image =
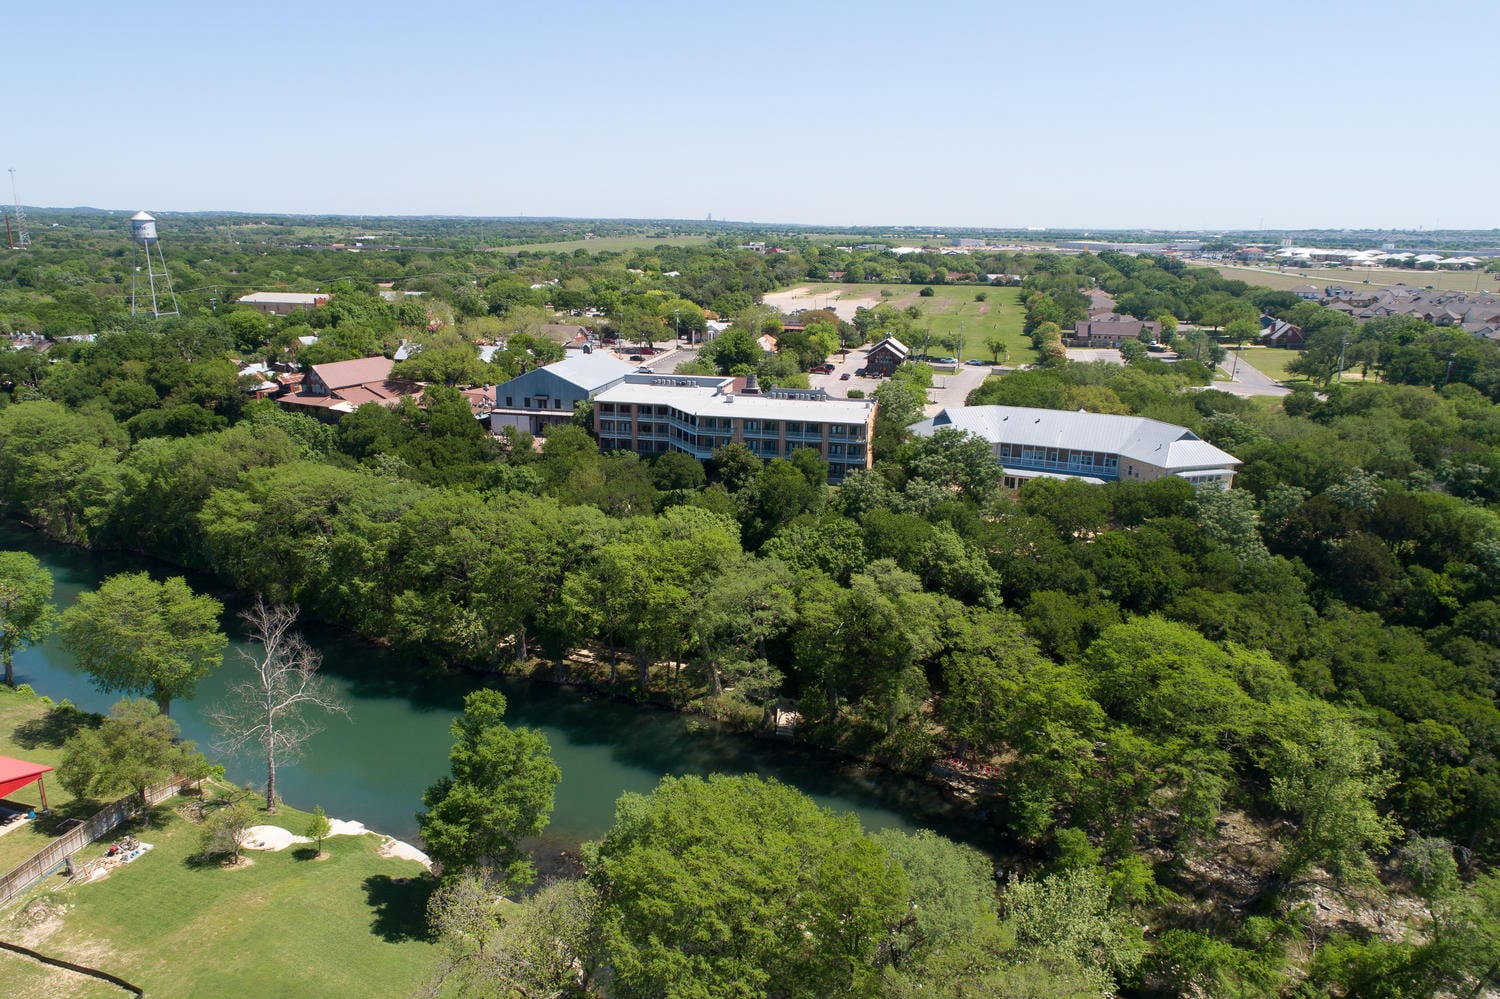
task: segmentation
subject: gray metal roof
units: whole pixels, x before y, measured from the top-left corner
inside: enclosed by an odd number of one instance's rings
[[[526,372],[499,387],[501,391],[524,394],[537,392],[555,384],[556,379],[574,387],[581,396],[588,396],[621,380],[625,375],[635,371],[635,365],[621,361],[606,352],[572,354],[563,360]]]
[[[1004,443],[1109,453],[1170,470],[1237,466],[1240,460],[1200,438],[1186,428],[1142,417],[1005,406],[946,407],[934,417],[911,426],[912,433],[928,437],[939,427],[950,426],[972,433],[994,444]]]

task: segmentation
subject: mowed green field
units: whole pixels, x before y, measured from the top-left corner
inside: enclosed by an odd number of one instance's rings
[[[377,836],[341,836],[324,840],[325,859],[314,859],[313,847],[295,847],[276,853],[246,853],[252,862],[238,869],[198,862],[199,827],[183,816],[194,795],[170,798],[153,809],[150,826],[138,820],[116,830],[111,839],[129,833],[155,848],[130,864],[117,867],[103,880],[68,887],[60,874],[47,877],[0,911],[0,936],[53,956],[102,969],[144,987],[148,996],[317,996],[413,995],[435,969],[439,954],[425,927],[425,904],[434,884],[417,862],[380,856]],[[61,759],[61,741],[73,728],[74,716],[37,698],[0,689],[0,754],[56,765]],[[13,995],[88,997],[122,993],[84,976],[49,968],[15,955],[0,955],[0,979]],[[47,843],[66,814],[90,815],[99,804],[73,799],[48,775],[48,800],[59,812],[0,834],[0,870],[8,870]],[[275,816],[259,812],[255,823],[280,825],[300,835],[311,816],[284,806]],[[77,856],[82,864],[104,855],[108,840],[86,846]],[[28,805],[38,801],[34,785],[8,798]]]
[[[932,297],[921,297],[919,285],[842,284],[809,282],[796,286],[808,290],[795,301],[795,307],[814,308],[836,301],[856,301],[867,307],[885,303],[903,309],[914,304],[922,314],[914,322],[914,328],[941,334],[962,333],[964,340],[961,360],[976,358],[988,361],[993,358],[984,341],[992,337],[1003,340],[1012,360],[1021,364],[1032,360],[1030,340],[1021,333],[1024,317],[1020,288],[973,285],[934,285]],[[921,352],[922,342],[918,341],[907,345],[917,352]],[[976,294],[985,294],[985,302],[974,301]],[[947,353],[934,347],[929,353]],[[779,303],[784,308],[793,303],[784,301]],[[766,295],[768,301],[777,296]]]
[[[83,716],[55,710],[49,703],[36,696],[0,687],[0,755],[55,767],[61,762],[63,742],[83,720]],[[101,808],[101,803],[74,800],[52,773],[43,776],[48,802],[55,814],[7,826],[0,838],[0,872],[8,871],[46,846],[69,817],[85,818]],[[12,804],[40,808],[40,792],[37,784],[33,783],[9,795],[6,800]]]
[[[1366,283],[1375,286],[1386,286],[1403,283],[1416,288],[1431,286],[1435,289],[1472,292],[1486,290],[1500,294],[1500,281],[1495,280],[1496,274],[1482,271],[1424,271],[1393,269],[1310,268],[1281,270],[1247,266],[1226,266],[1217,268],[1224,277],[1278,290],[1284,290],[1310,284],[1321,286],[1335,283],[1354,288]]]
[[[1302,376],[1294,375],[1287,370],[1287,366],[1300,356],[1300,352],[1276,347],[1246,347],[1240,358],[1240,364],[1248,364],[1274,380],[1294,385],[1306,381]],[[1233,356],[1232,351],[1223,364],[1233,365]]]

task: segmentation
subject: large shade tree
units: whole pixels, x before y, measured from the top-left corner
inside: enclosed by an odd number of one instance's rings
[[[63,613],[60,631],[66,648],[73,653],[101,690],[151,696],[165,716],[173,699],[190,695],[198,682],[221,663],[228,639],[218,626],[223,604],[209,596],[195,594],[181,576],[157,582],[144,572],[109,576],[97,591],[81,594],[76,604]]]
[[[484,867],[492,869],[505,890],[519,890],[534,881],[534,868],[518,840],[541,832],[550,820],[556,787],[562,777],[544,734],[527,728],[512,729],[503,723],[507,700],[496,690],[478,690],[466,696],[464,710],[450,726],[455,743],[450,753],[451,773],[428,788],[422,799],[427,810],[417,816],[424,844],[445,875],[459,875],[465,868]]]
[[[618,801],[615,826],[600,845],[590,874],[601,894],[603,937],[614,975],[613,994],[619,997],[780,995],[794,998],[877,994],[876,955],[906,908],[906,877],[850,815],[835,815],[793,788],[757,778],[716,775],[706,780],[697,777],[665,778],[650,797],[628,794]]]
[[[178,723],[162,714],[153,702],[144,698],[132,698],[117,702],[98,728],[85,728],[66,742],[57,775],[64,788],[77,797],[99,798],[129,790],[144,804],[147,790],[154,784],[175,775],[197,780],[207,776],[209,764],[191,741],[181,741]]]
[[[0,658],[3,662],[5,684],[14,688],[13,656],[17,651],[45,639],[54,625],[56,612],[52,602],[54,579],[34,556],[24,552],[0,551]]]

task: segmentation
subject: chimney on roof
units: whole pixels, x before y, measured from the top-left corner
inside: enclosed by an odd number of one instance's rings
[[[753,372],[746,376],[745,384],[741,390],[742,394],[751,395],[759,394],[758,379],[757,374]]]

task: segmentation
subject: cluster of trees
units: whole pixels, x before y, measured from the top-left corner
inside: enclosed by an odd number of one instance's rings
[[[986,382],[969,401],[1146,415],[1191,428],[1242,459],[1236,490],[1198,494],[1179,480],[1099,486],[1040,480],[1008,495],[986,443],[951,431],[911,441],[904,428],[921,416],[931,371],[917,364],[880,386],[874,468],[831,490],[816,452],[764,463],[743,447],[723,448],[706,467],[682,455],[600,454],[581,420],[553,431],[539,452],[525,434],[489,440],[456,392],[434,383],[423,407],[363,408],[333,428],[243,398],[220,376],[229,349],[290,347],[297,325],[314,321],[331,348],[367,349],[357,337],[428,336],[431,381],[469,380],[468,341],[498,328],[513,341],[503,364],[526,365],[547,349],[531,338],[543,302],[571,292],[650,336],[706,292],[672,284],[703,251],[704,279],[809,261],[716,247],[614,255],[526,255],[481,276],[441,277],[427,254],[422,317],[442,316],[436,335],[358,281],[321,311],[287,320],[194,315],[151,331],[124,328],[35,364],[0,397],[0,509],[63,541],[153,554],[443,663],[544,669],[565,679],[580,648],[601,654],[617,691],[762,720],[779,697],[799,704],[799,737],[921,771],[954,754],[990,768],[973,790],[1010,844],[1057,859],[1052,889],[1160,929],[1132,960],[1077,959],[1112,980],[1267,995],[1284,986],[1293,944],[1324,931],[1299,921],[1297,903],[1315,886],[1371,893],[1407,854],[1456,873],[1434,889],[1426,921],[1408,942],[1347,938],[1322,948],[1308,980],[1345,993],[1384,967],[1440,983],[1482,981],[1494,890],[1481,874],[1500,849],[1492,817],[1500,804],[1499,615],[1500,420],[1476,367],[1428,364],[1447,334],[1394,323],[1374,328],[1389,381],[1294,394],[1279,411],[1207,390],[1203,364],[1047,365]],[[543,742],[500,731],[504,704],[483,703],[456,736],[452,776],[425,800],[433,840],[458,869],[487,860],[512,887],[528,875],[514,840],[540,827],[554,782]],[[1302,308],[1172,261],[1101,256],[1010,258],[996,272],[1027,274],[1028,326],[1046,344],[1099,286],[1135,315],[1176,318],[1227,336],[1253,311]],[[619,836],[600,847],[598,896],[543,892],[517,925],[555,926],[581,912],[589,954],[643,975],[686,975],[678,958],[642,950],[618,886],[641,877],[636,843],[660,864],[679,851],[652,843],[651,811],[701,792],[677,789],[625,809]],[[213,654],[212,641],[121,663],[110,659],[109,620],[166,620],[197,598],[122,589],[63,627],[115,688],[171,702]],[[795,938],[763,919],[733,976],[752,976],[766,953],[804,969],[806,988],[895,989],[906,967],[876,900],[874,910],[839,909],[845,947],[798,957]],[[818,314],[771,359],[753,341],[777,317],[749,306],[702,363],[720,371],[792,380],[819,352],[902,329],[912,316],[881,306],[846,324]],[[973,925],[999,920],[991,956],[912,948],[911,968],[1012,969],[1027,940],[1072,938],[1048,919],[1063,903],[1019,892]],[[1180,897],[1203,890],[1198,857],[1225,849],[1226,812],[1249,815],[1271,842],[1235,904],[1253,916],[1210,920]],[[23,566],[0,600],[5,651],[46,631]],[[920,877],[905,860],[888,864],[852,830],[824,834],[900,896]],[[477,841],[464,826],[506,771],[531,797],[491,816],[510,837]],[[1051,951],[1037,960],[1066,982],[1076,969]],[[759,806],[712,787],[700,793],[753,814]],[[786,802],[764,812],[823,827]]]
[[[743,995],[904,997],[994,995],[1097,996],[1134,977],[1148,951],[1142,932],[1108,873],[1084,859],[1043,878],[1014,880],[997,896],[991,865],[981,853],[928,832],[866,834],[852,816],[830,813],[794,789],[758,777],[665,778],[650,795],[626,794],[617,803],[615,825],[601,841],[583,848],[584,878],[551,882],[514,902],[515,880],[482,864],[449,871],[429,904],[429,919],[446,955],[435,987],[470,995],[649,996]],[[455,761],[474,742],[468,710],[456,726]],[[482,739],[509,740],[496,721]]]

